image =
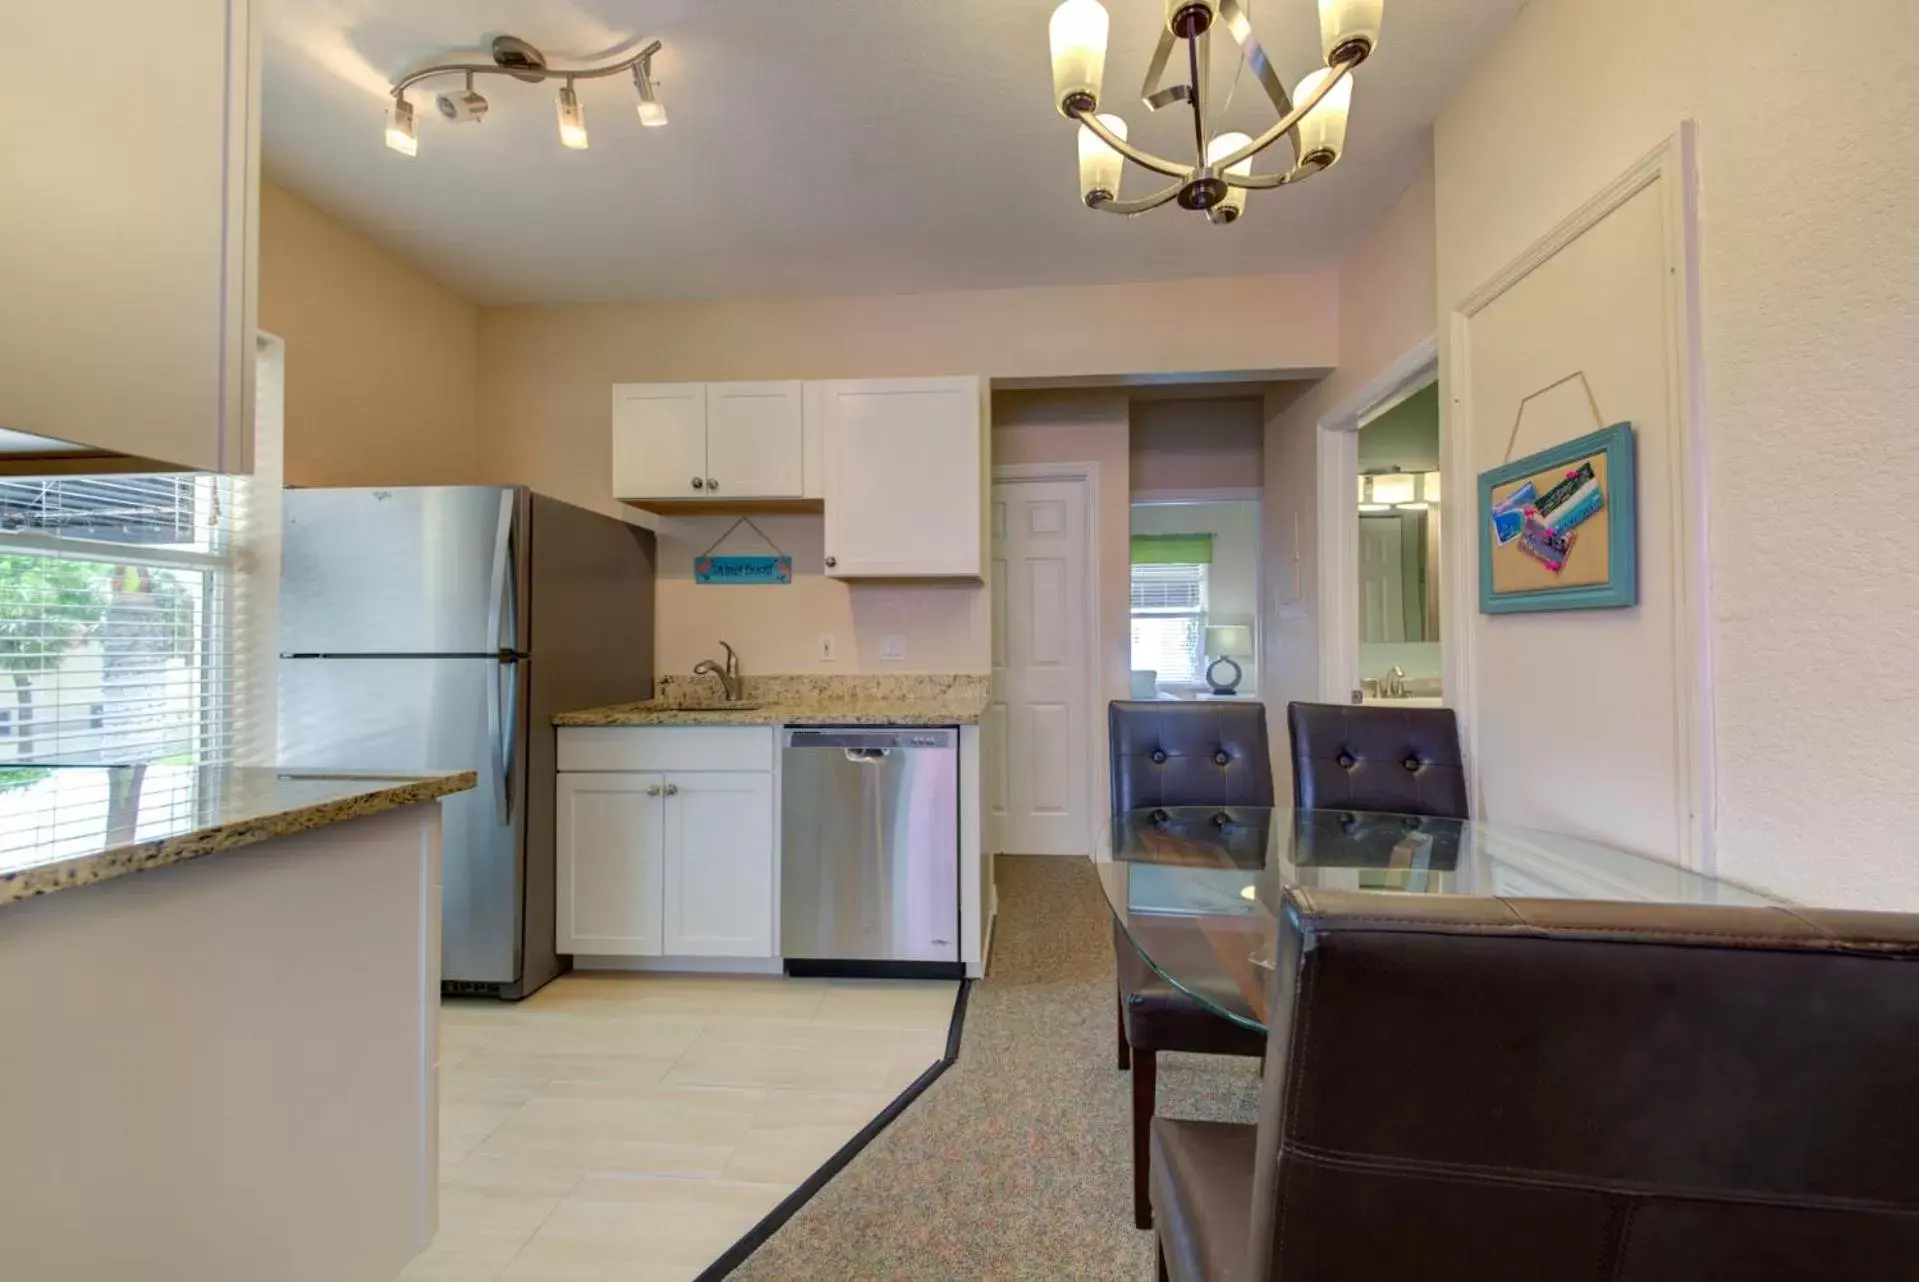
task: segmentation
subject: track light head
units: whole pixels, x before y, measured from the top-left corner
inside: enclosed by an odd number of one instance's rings
[[[396,95],[389,110],[385,134],[385,140],[387,147],[409,157],[417,155],[417,140],[413,108],[403,95]]]
[[[557,116],[560,141],[567,148],[573,150],[586,150],[589,144],[583,109],[569,80],[560,90],[557,105]]]
[[[641,60],[634,68],[635,87],[639,97],[637,111],[642,124],[647,127],[660,127],[669,123],[665,107],[657,98],[655,85],[650,75],[650,57]]]
[[[437,106],[441,116],[456,123],[477,122],[484,118],[489,108],[488,99],[469,88],[461,92],[438,95]]]

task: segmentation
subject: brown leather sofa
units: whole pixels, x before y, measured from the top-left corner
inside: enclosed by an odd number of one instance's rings
[[[1153,1119],[1152,1187],[1163,1276],[1183,1282],[1562,1282],[1911,1282],[1919,1264],[1919,916],[1854,912],[1370,894],[1293,888],[1284,899],[1261,1114],[1258,1127]]]

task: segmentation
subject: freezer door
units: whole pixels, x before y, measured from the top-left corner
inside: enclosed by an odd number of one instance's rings
[[[475,487],[287,490],[283,500],[283,565],[279,605],[282,654],[477,654],[523,647],[525,591],[524,564],[526,492],[517,488]]]
[[[471,769],[479,772],[478,788],[443,799],[443,961],[446,981],[512,983],[519,971],[524,758],[513,750],[527,703],[523,695],[527,663],[503,664],[493,659],[364,659],[291,659],[280,662],[278,758],[283,765],[307,768],[410,772]]]
[[[955,961],[959,960],[957,751],[954,747],[902,748],[894,731],[859,740],[845,733],[788,730],[782,758],[781,951],[786,958],[839,961]],[[950,731],[924,732],[929,740]],[[822,746],[799,746],[808,738]]]

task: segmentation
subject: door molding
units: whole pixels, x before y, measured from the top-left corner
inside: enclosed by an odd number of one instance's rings
[[[1439,367],[1437,337],[1430,334],[1355,391],[1351,396],[1319,418],[1315,452],[1317,477],[1319,608],[1318,629],[1320,698],[1345,704],[1358,686],[1359,603],[1358,594],[1359,557],[1356,512],[1357,443],[1361,421],[1385,410],[1435,380]],[[1450,629],[1444,626],[1446,604],[1442,608],[1442,663]],[[1445,457],[1445,427],[1442,414],[1440,451]]]
[[[1482,776],[1471,766],[1479,758],[1473,656],[1478,616],[1477,523],[1472,509],[1475,476],[1467,432],[1448,433],[1450,422],[1471,420],[1470,321],[1525,278],[1648,187],[1663,183],[1668,363],[1667,407],[1673,428],[1666,464],[1671,470],[1676,555],[1673,563],[1674,663],[1678,689],[1680,799],[1686,816],[1681,833],[1681,861],[1695,870],[1713,871],[1716,822],[1714,684],[1711,640],[1703,364],[1700,326],[1700,261],[1695,123],[1688,121],[1449,310],[1444,361],[1448,396],[1442,398],[1443,523],[1462,532],[1443,548],[1442,617],[1458,623],[1442,630],[1442,666],[1448,699],[1458,710],[1475,814],[1483,812]]]
[[[1105,753],[1095,750],[1104,740],[1103,708],[1099,697],[1105,640],[1100,625],[1100,558],[1099,463],[1083,462],[994,464],[989,492],[1000,485],[1049,482],[1078,483],[1083,487],[1084,535],[1086,546],[1085,590],[1082,597],[1087,661],[1083,680],[1087,712],[1087,745],[1094,753],[1087,772],[1088,856],[1096,853],[1099,832],[1109,811],[1104,799],[1109,764]],[[990,803],[986,808],[990,819],[987,835],[989,857],[1001,853],[1003,842]]]

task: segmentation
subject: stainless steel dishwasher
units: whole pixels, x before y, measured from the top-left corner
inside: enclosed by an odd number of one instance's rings
[[[781,942],[788,972],[795,974],[961,976],[958,894],[959,862],[958,737],[956,728],[786,728],[782,733]]]

